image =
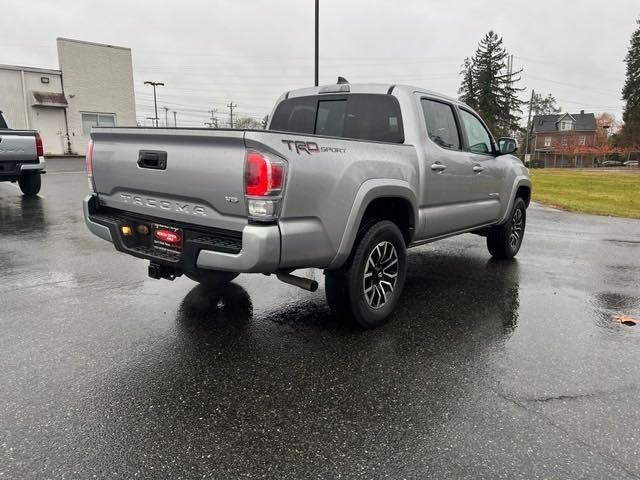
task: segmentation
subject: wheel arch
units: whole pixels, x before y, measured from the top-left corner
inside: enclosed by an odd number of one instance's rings
[[[525,176],[519,176],[514,181],[508,203],[503,211],[498,225],[502,224],[508,220],[511,211],[516,198],[523,198],[527,207],[529,206],[531,198],[531,182],[529,178]]]
[[[374,220],[389,220],[394,222],[400,229],[406,244],[410,243],[413,237],[418,217],[416,197],[408,182],[399,180],[375,179],[363,183],[356,195],[338,251],[328,268],[330,269],[339,268],[347,259],[351,253],[362,225]]]

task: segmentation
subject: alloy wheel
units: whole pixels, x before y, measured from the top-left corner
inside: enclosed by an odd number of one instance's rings
[[[523,213],[522,209],[519,208],[514,211],[512,218],[511,225],[511,232],[509,241],[512,248],[516,248],[522,240],[522,236],[524,231],[524,222]]]
[[[371,308],[378,309],[383,307],[392,296],[395,288],[398,276],[398,255],[395,247],[390,241],[382,241],[371,252],[367,260],[363,278],[363,289],[367,303]]]

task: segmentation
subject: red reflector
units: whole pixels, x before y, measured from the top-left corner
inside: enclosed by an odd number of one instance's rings
[[[35,136],[37,155],[38,157],[43,156],[43,145],[41,136],[40,136],[37,132]]]
[[[181,237],[179,233],[169,230],[163,229],[159,229],[154,232],[154,237],[159,240],[169,243],[175,244],[181,242]]]
[[[252,196],[263,196],[271,194],[282,189],[284,180],[284,165],[281,163],[275,163],[260,153],[253,151],[248,151],[246,160],[245,171],[245,194]]]
[[[276,164],[271,164],[271,171],[270,188],[273,190],[278,190],[282,188],[283,178],[283,166]]]

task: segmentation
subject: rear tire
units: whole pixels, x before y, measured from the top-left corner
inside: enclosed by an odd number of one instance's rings
[[[328,305],[338,314],[347,314],[358,327],[367,329],[377,327],[383,324],[396,307],[403,289],[406,276],[406,247],[401,233],[397,225],[389,221],[380,221],[373,225],[361,235],[350,260],[347,265],[340,270],[328,271],[325,278],[325,288]]]
[[[510,259],[516,256],[522,244],[524,236],[526,224],[526,204],[522,198],[516,197],[509,219],[505,224],[494,228],[487,233],[487,247],[490,253],[494,258],[503,259]]]
[[[34,196],[38,194],[41,188],[41,177],[40,173],[26,173],[21,175],[18,182],[21,190],[25,196]]]
[[[222,287],[236,278],[240,274],[233,272],[228,272],[202,269],[198,269],[190,272],[185,272],[186,277],[211,289],[216,289]]]

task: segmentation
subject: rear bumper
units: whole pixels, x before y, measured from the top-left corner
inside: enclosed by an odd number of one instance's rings
[[[89,195],[84,199],[83,206],[85,222],[90,231],[97,236],[114,244],[117,250],[134,256],[172,267],[181,272],[190,271],[199,268],[244,273],[272,273],[277,270],[280,262],[280,231],[278,225],[246,225],[242,231],[239,251],[235,252],[233,248],[210,239],[206,243],[199,239],[186,237],[181,256],[175,261],[164,256],[157,256],[148,250],[132,249],[127,247],[122,241],[119,230],[119,218],[112,215],[101,214],[95,195]],[[182,229],[189,230],[190,225],[179,225]],[[158,218],[157,222],[165,224],[169,223]],[[207,244],[218,243],[209,249]],[[157,219],[148,219],[152,221]]]
[[[26,161],[4,161],[0,162],[0,180],[9,181],[14,181],[18,180],[23,172],[37,172],[44,173],[46,162],[44,157],[38,157],[38,160]]]
[[[38,156],[38,163],[29,163],[21,164],[20,169],[22,171],[42,171],[44,170],[46,166],[46,162],[44,157],[40,156],[39,158]]]

